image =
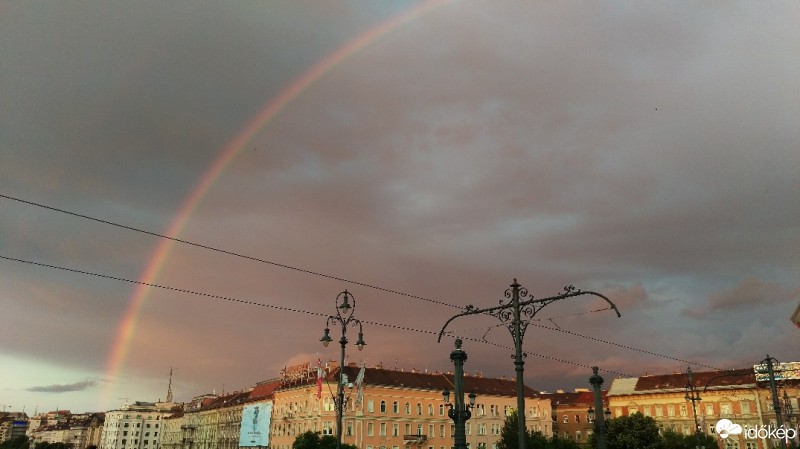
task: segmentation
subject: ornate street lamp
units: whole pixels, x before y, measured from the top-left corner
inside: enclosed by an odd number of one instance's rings
[[[526,443],[524,380],[524,360],[527,355],[522,349],[524,334],[530,322],[541,309],[553,302],[572,297],[587,295],[593,295],[601,298],[609,304],[609,309],[613,310],[619,318],[621,315],[615,304],[605,296],[597,292],[580,290],[571,285],[564,287],[564,293],[544,298],[534,298],[515,278],[513,282],[504,294],[508,301],[500,300],[500,306],[478,309],[471,305],[466,306],[465,311],[452,317],[445,323],[438,336],[439,343],[450,322],[459,317],[478,314],[486,314],[496,317],[507,326],[514,340],[514,346],[515,352],[512,356],[515,366],[516,377],[518,440],[518,449],[525,449]]]
[[[455,449],[467,449],[465,425],[467,420],[471,418],[471,410],[475,406],[476,394],[472,391],[468,396],[469,400],[469,404],[464,404],[463,375],[464,377],[463,365],[467,358],[467,354],[461,349],[462,339],[455,339],[455,350],[451,352],[450,357],[454,364],[455,369],[454,380],[454,403],[450,403],[450,391],[446,389],[442,392],[444,403],[449,408],[448,415],[455,423],[454,446]]]
[[[323,336],[320,340],[326,348],[332,340],[330,336],[330,327],[331,323],[338,324],[341,326],[342,332],[339,342],[341,347],[341,351],[337,392],[337,396],[334,400],[335,409],[337,414],[337,449],[341,449],[342,435],[342,422],[344,409],[346,405],[344,390],[344,371],[345,349],[348,342],[346,335],[347,326],[358,326],[359,331],[358,335],[358,339],[355,344],[360,352],[366,344],[363,338],[363,330],[362,323],[354,317],[355,301],[354,297],[346,289],[335,298],[336,311],[336,315],[329,316],[326,323]],[[352,299],[352,305],[349,303]]]
[[[685,388],[685,401],[692,401],[692,406],[695,428],[695,437],[697,441],[697,447],[700,447],[700,435],[701,431],[697,414],[696,402],[700,401],[702,400],[694,384],[691,368],[687,366],[687,384]]]
[[[596,437],[597,445],[597,449],[606,449],[605,437],[607,426],[607,422],[611,416],[610,408],[606,408],[605,412],[595,413],[595,410],[602,411],[603,407],[601,388],[605,380],[598,374],[599,367],[592,367],[593,373],[589,380],[593,388],[594,402],[594,410],[591,406],[588,410],[589,421],[594,424],[594,430]]]

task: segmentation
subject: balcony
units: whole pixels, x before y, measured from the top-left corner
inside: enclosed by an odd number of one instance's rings
[[[403,435],[404,445],[408,446],[409,445],[421,445],[427,441],[427,435],[417,434],[409,434],[407,435]]]

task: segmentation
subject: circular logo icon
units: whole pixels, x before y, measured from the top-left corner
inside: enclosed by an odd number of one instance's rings
[[[742,433],[742,427],[739,425],[734,423],[727,419],[720,419],[715,426],[716,433],[723,439],[727,438],[732,435],[738,435]]]

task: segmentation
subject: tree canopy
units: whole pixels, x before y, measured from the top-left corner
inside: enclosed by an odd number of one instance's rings
[[[292,445],[292,449],[336,449],[337,441],[336,437],[329,435],[321,436],[319,432],[307,431],[296,438]],[[356,446],[343,443],[341,445],[341,449],[358,449]]]
[[[526,431],[526,449],[579,449],[580,447],[574,440],[558,438],[559,437],[548,438],[540,432],[532,431]],[[517,449],[519,445],[517,417],[517,411],[512,411],[505,419],[500,435],[500,439],[497,444],[497,449]]]

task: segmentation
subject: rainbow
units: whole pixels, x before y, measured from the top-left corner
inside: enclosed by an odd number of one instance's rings
[[[164,235],[176,238],[182,231],[191,215],[218,178],[239,153],[263,127],[267,125],[306,90],[317,82],[339,65],[358,52],[404,24],[429,12],[453,0],[427,0],[409,9],[394,16],[368,30],[329,54],[286,87],[250,120],[245,125],[223,149],[179,208]],[[136,327],[138,315],[146,301],[150,288],[144,285],[138,285],[132,295],[117,329],[105,367],[105,378],[113,381],[107,383],[111,386],[125,362]],[[151,284],[155,282],[169,256],[174,241],[162,238],[155,248],[144,270],[139,277],[140,282]],[[110,391],[105,394],[106,398]]]

